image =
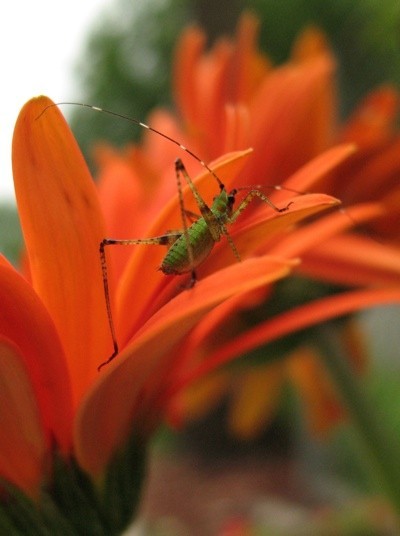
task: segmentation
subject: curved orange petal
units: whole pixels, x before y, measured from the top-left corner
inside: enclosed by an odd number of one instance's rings
[[[84,160],[69,128],[57,107],[50,108],[41,114],[52,103],[46,96],[30,100],[23,108],[16,123],[13,141],[13,165],[16,194],[20,217],[31,267],[33,285],[53,317],[65,349],[71,374],[75,399],[79,398],[90,380],[96,375],[96,365],[104,359],[110,347],[99,257],[99,244],[105,233],[96,191]]]
[[[199,104],[196,99],[197,95],[197,81],[195,68],[200,58],[205,44],[206,38],[203,32],[197,27],[189,27],[181,35],[175,55],[174,70],[172,78],[174,82],[174,88],[175,101],[185,122],[188,126],[190,130],[196,124],[198,116]]]
[[[266,56],[259,52],[257,44],[260,22],[258,18],[250,12],[245,12],[240,18],[238,23],[237,34],[234,45],[234,52],[231,60],[228,93],[227,97],[229,102],[247,103],[262,80],[270,71],[271,65]]]
[[[229,428],[235,436],[243,440],[250,440],[256,438],[270,423],[272,418],[275,414],[278,405],[285,373],[283,362],[278,361],[262,367],[260,366],[246,369],[242,374],[240,380],[233,389],[228,419]]]
[[[269,246],[268,254],[280,256],[270,244],[270,240],[278,234],[290,229],[297,223],[310,216],[339,204],[338,200],[324,194],[307,194],[293,199],[293,203],[286,212],[277,213],[268,206],[264,206],[251,217],[229,229],[231,237],[242,259],[260,250],[264,251],[267,243]],[[207,263],[199,267],[198,271],[199,277],[203,276],[235,261],[233,253],[228,245],[224,242],[210,257]],[[286,258],[297,256],[298,252],[294,255],[288,254],[282,249]],[[293,236],[297,235],[298,231],[294,229]],[[298,251],[302,251],[300,245]]]
[[[292,333],[319,323],[360,310],[378,305],[390,303],[398,303],[400,299],[400,291],[398,287],[390,288],[352,291],[324,298],[293,309],[261,324],[226,343],[212,354],[208,356],[207,361],[203,363],[184,378],[180,379],[178,384],[171,391],[175,392],[200,377],[213,371],[217,368],[255,348],[273,341]]]
[[[383,207],[377,203],[371,203],[351,207],[343,212],[338,211],[307,225],[284,237],[276,244],[271,249],[271,253],[275,255],[292,256],[301,255],[325,241],[354,226],[355,222],[360,223],[376,217],[382,214]]]
[[[247,107],[238,103],[237,105],[226,105],[225,110],[224,123],[225,127],[223,137],[224,140],[223,153],[225,153],[238,150],[246,146],[249,134],[248,134],[251,127],[251,121]]]
[[[400,137],[395,138],[367,153],[361,150],[359,151],[334,173],[328,179],[326,186],[329,192],[334,192],[338,195],[342,196],[347,205],[356,202],[379,200],[386,195],[391,194],[391,190],[399,190],[399,185],[400,161],[399,157],[400,147]]]
[[[301,192],[307,192],[310,187],[314,187],[320,179],[324,178],[326,175],[355,153],[357,147],[353,144],[341,144],[327,150],[315,157],[307,163],[303,165],[300,169],[292,174],[284,183],[285,188],[292,188]]]
[[[40,412],[30,380],[30,375],[24,365],[19,349],[10,341],[0,336],[0,477],[6,479],[30,495],[37,496],[46,466],[46,456],[49,452],[49,445],[45,438]]]
[[[103,165],[98,182],[98,191],[107,230],[107,237],[124,238],[143,235],[143,231],[148,223],[147,218],[152,219],[155,215],[146,201],[144,189],[140,185],[138,176],[126,160],[116,155],[109,157]],[[115,283],[119,278],[131,253],[131,249],[120,247],[113,254],[113,268],[110,273]]]
[[[49,445],[53,440],[62,452],[69,452],[71,445],[72,408],[71,387],[63,348],[54,324],[43,305],[31,287],[14,269],[2,264],[0,268],[0,336],[5,337],[17,345],[30,380]],[[0,427],[1,433],[6,433],[5,429]]]
[[[318,436],[322,436],[328,432],[332,427],[336,423],[343,419],[345,411],[343,407],[340,403],[328,374],[318,356],[308,348],[303,348],[288,359],[285,363],[286,369],[291,379],[295,384],[297,390],[300,391],[301,399],[305,405],[305,412],[308,425],[313,433]]]
[[[301,272],[341,284],[372,285],[397,285],[400,279],[400,250],[377,242],[367,237],[350,234],[331,237],[323,241],[304,255],[301,267]]]
[[[400,103],[400,99],[398,91],[393,86],[385,85],[369,94],[360,104],[347,121],[340,136],[342,140],[347,141],[355,142],[363,149],[368,149],[378,145],[389,138],[393,131]]]
[[[332,115],[331,91],[333,66],[331,57],[321,56],[312,61],[296,66],[291,65],[279,68],[266,78],[250,106],[251,128],[248,144],[254,148],[254,155],[247,171],[248,175],[260,182],[260,177],[280,182],[313,157],[331,145],[333,140],[332,121],[326,118]]]
[[[198,114],[196,125],[196,137],[200,142],[201,154],[206,155],[208,159],[213,158],[221,154],[225,144],[223,139],[224,127],[224,106],[227,98],[226,92],[230,61],[232,54],[232,44],[225,39],[220,39],[208,53],[202,57],[197,66],[197,76],[196,85],[198,108],[197,112]]]
[[[146,426],[150,428],[154,423],[151,418],[152,414],[152,399],[157,397],[157,392],[148,393],[148,402],[142,399],[143,395],[142,388],[148,381],[151,385],[152,374],[159,379],[160,371],[168,370],[168,364],[176,359],[174,349],[195,324],[211,309],[231,296],[265,285],[288,274],[292,263],[264,257],[257,259],[252,259],[229,267],[201,281],[192,289],[180,294],[152,317],[135,338],[106,370],[89,394],[81,407],[76,420],[75,437],[76,453],[79,461],[83,468],[93,474],[99,474],[107,463],[115,450],[132,431],[135,421],[135,412],[141,414],[148,412]],[[137,435],[141,435],[142,427],[137,423]],[[153,413],[158,414],[158,409],[154,408]]]

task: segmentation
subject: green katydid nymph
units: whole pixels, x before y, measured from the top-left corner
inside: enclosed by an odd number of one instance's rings
[[[51,105],[44,109],[40,116],[51,106],[70,105],[85,107],[123,119],[155,133],[178,146],[181,150],[187,153],[212,175],[218,184],[219,191],[210,206],[204,201],[179,157],[175,162],[175,168],[182,225],[182,229],[174,231],[169,231],[159,236],[144,238],[120,239],[104,238],[99,245],[100,257],[105,299],[109,325],[113,343],[113,352],[109,358],[99,366],[98,370],[113,360],[120,353],[112,313],[106,255],[105,250],[107,246],[154,245],[162,245],[168,248],[159,269],[166,275],[175,275],[190,274],[190,281],[186,288],[191,289],[196,283],[196,268],[205,261],[216,243],[225,236],[237,261],[242,260],[228,231],[227,226],[235,222],[253,199],[257,197],[267,204],[275,211],[279,213],[287,211],[292,202],[280,208],[275,205],[268,197],[255,187],[244,188],[248,191],[235,209],[234,205],[238,189],[233,189],[228,192],[222,182],[213,170],[199,157],[189,149],[171,137],[134,118],[84,103],[66,102],[59,102]],[[185,209],[182,191],[182,176],[188,185],[193,195],[199,210],[200,214],[195,214]],[[275,186],[279,190],[284,188]]]

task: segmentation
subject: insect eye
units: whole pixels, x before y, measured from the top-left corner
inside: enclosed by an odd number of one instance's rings
[[[236,196],[238,191],[236,190],[238,189],[232,189],[229,194],[229,198],[231,198],[235,199]]]

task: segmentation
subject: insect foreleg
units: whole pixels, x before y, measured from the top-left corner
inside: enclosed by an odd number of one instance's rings
[[[190,243],[189,230],[188,232],[187,215],[186,210],[184,206],[184,202],[182,190],[181,173],[183,174],[189,185],[193,183],[192,182],[183,165],[183,164],[179,158],[175,163],[175,169],[178,192],[179,204],[181,214],[181,218],[183,226],[183,233],[185,237],[186,246],[190,265],[192,268],[192,274],[193,286],[196,280],[196,276],[194,270],[194,256],[193,249]]]
[[[269,205],[273,210],[280,213],[287,211],[289,207],[293,202],[289,202],[285,207],[280,208],[275,205],[268,197],[258,190],[254,189],[249,192],[244,198],[234,212],[233,212],[228,221],[231,223],[235,222],[238,217],[255,197],[259,197],[263,201]]]
[[[189,175],[186,170],[180,158],[175,161],[175,167],[177,176],[178,184],[180,184],[180,175],[182,174],[190,188],[198,206],[202,217],[203,217],[207,224],[211,234],[216,242],[220,239],[221,233],[220,226],[216,223],[216,219],[211,209],[205,202],[201,196]],[[221,191],[224,191],[224,185],[220,182],[220,187]]]
[[[239,253],[233,240],[224,224],[220,224],[220,230],[221,234],[225,236],[230,247],[235,257],[238,262],[241,262],[241,258]]]
[[[101,241],[99,248],[102,276],[108,321],[113,344],[113,353],[105,362],[101,363],[97,370],[99,370],[115,358],[119,351],[115,327],[113,319],[112,312],[108,279],[108,271],[105,250],[105,246],[116,245],[120,245],[125,246],[142,244],[143,245],[163,245],[170,246],[182,235],[182,231],[172,231],[160,236],[143,239],[112,239],[106,238]]]
[[[211,234],[213,234],[214,228],[215,217],[211,210],[202,198],[199,193],[180,158],[175,161],[175,169],[178,189],[180,210],[183,224],[183,231],[185,238],[189,261],[190,265],[192,266],[191,275],[190,286],[193,287],[196,281],[195,262],[193,248],[190,242],[189,231],[187,223],[187,218],[190,219],[194,218],[195,221],[199,219],[199,216],[185,209],[182,191],[181,175],[182,175],[190,188],[198,206],[201,214],[208,224]],[[220,236],[220,232],[218,229],[217,237],[214,239],[218,240]],[[223,188],[222,184],[219,180],[220,187]]]

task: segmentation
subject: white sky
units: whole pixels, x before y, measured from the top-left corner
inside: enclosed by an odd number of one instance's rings
[[[24,103],[32,97],[44,94],[56,101],[67,100],[73,98],[80,100],[74,85],[73,69],[84,42],[88,30],[102,14],[107,6],[112,5],[112,0],[72,0],[61,2],[54,0],[11,0],[0,3],[0,68],[2,73],[0,91],[0,202],[14,198],[11,167],[11,142],[14,125],[19,111]]]

